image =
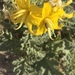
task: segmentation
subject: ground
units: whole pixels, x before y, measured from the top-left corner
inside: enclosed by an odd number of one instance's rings
[[[12,64],[13,59],[14,61],[14,56],[10,55],[8,52],[4,51],[0,51],[0,75],[15,75],[14,71],[13,73],[13,68],[14,66]]]

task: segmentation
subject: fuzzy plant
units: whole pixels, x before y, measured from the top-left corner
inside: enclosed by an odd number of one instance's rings
[[[16,13],[14,16],[14,13],[10,18],[10,13],[13,13],[11,12],[17,8],[15,8],[15,3],[13,3],[14,1],[18,2],[18,0],[3,0],[5,1],[0,1],[2,4],[0,8],[1,12],[0,10],[0,50],[8,51],[8,52],[14,56],[15,54],[15,58],[12,63],[14,66],[13,73],[14,71],[15,75],[74,75],[75,73],[75,40],[75,17],[67,16],[68,17],[72,17],[68,19],[68,18],[65,17],[63,20],[60,16],[61,19],[58,20],[58,24],[63,24],[63,26],[60,30],[58,26],[57,28],[59,29],[52,29],[50,34],[49,32],[46,28],[51,29],[47,26],[45,29],[45,31],[42,31],[43,26],[40,30],[38,27],[39,26],[40,28],[40,25],[34,25],[33,29],[30,29],[30,27],[27,22],[28,21],[27,19],[25,23],[19,22],[20,21],[16,18],[23,14],[19,14],[17,13],[21,13],[20,12]],[[30,3],[39,7],[40,8],[42,8],[44,5],[44,3],[49,2],[51,3],[51,0],[31,0],[31,2]],[[73,12],[74,12],[75,1],[74,0],[71,4],[63,8],[65,12],[69,14]],[[71,2],[71,0],[63,0],[63,6],[67,1]],[[56,12],[56,8],[54,8],[55,13]],[[59,15],[62,15],[62,13],[61,11]],[[51,21],[47,19],[46,19],[45,21]],[[36,35],[35,36],[33,32],[35,32]],[[18,23],[16,26],[15,24],[18,22]],[[36,9],[37,13],[39,12]],[[34,12],[31,14],[35,14]],[[37,24],[36,22],[33,24]],[[58,6],[58,4],[55,5]],[[37,26],[37,28],[36,30],[36,26]],[[54,7],[56,6],[51,6]],[[15,15],[17,14],[18,14],[19,15]],[[53,23],[55,22],[54,20]],[[54,1],[56,0],[52,0]],[[61,0],[57,0],[59,1]],[[5,11],[6,9],[6,13]],[[22,12],[24,11],[20,11]],[[32,17],[34,17],[33,15]],[[15,20],[14,18],[15,16]],[[55,18],[57,18],[56,16]],[[51,24],[50,26],[52,26]],[[13,19],[10,19],[11,18]],[[30,21],[30,18],[29,19]],[[33,20],[32,21],[33,23]],[[28,25],[25,25],[26,24]],[[20,26],[22,27],[19,27]]]

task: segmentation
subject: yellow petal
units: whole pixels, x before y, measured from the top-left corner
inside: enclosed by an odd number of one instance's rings
[[[73,18],[71,17],[75,16],[75,12],[74,12],[70,14],[66,14],[66,13],[62,16],[68,18]]]
[[[33,4],[31,4],[29,10],[30,11],[38,16],[41,16],[42,14],[42,8],[39,7]]]
[[[50,29],[56,38],[56,36],[54,32],[54,23],[48,18],[46,18],[45,21],[46,25],[47,23],[48,33],[50,33],[50,31],[49,31]]]
[[[10,16],[12,22],[15,24],[17,24],[21,22],[22,16],[18,17],[20,18],[14,19],[15,16],[13,15]]]
[[[30,5],[30,0],[22,0],[25,6],[29,9]]]
[[[21,11],[16,11],[14,15],[18,15],[19,14],[24,13],[28,10],[19,10]]]
[[[15,2],[19,8],[24,9],[25,9],[29,8],[30,4],[30,0],[15,0]]]
[[[38,28],[35,30],[35,35],[40,35],[44,34],[47,30],[46,26],[45,28],[45,23],[42,21]]]
[[[19,17],[24,15],[27,16],[28,15],[28,11],[26,10],[21,10],[19,11],[14,14],[12,15],[14,15],[14,19],[18,18]]]
[[[52,34],[50,28],[48,26],[48,34],[51,40],[55,40],[52,38]]]
[[[32,24],[30,16],[28,16],[25,21],[25,25],[27,26],[29,31],[30,31],[30,33],[34,34],[33,30],[32,29],[32,25],[34,24]]]
[[[26,18],[28,15],[28,11],[26,10],[19,10],[21,11],[16,11],[15,13],[11,15],[11,21],[15,23],[13,24],[17,24],[22,22],[20,21],[24,18],[22,17]],[[21,24],[20,25],[21,27]]]
[[[51,12],[52,7],[51,6],[49,2],[46,3],[45,2],[43,7],[42,14],[43,17],[48,17]]]
[[[60,29],[64,26],[62,24],[58,25],[58,17],[54,18],[55,19],[51,18],[51,22],[52,21],[54,25],[53,26],[55,30]]]
[[[58,7],[54,7],[57,8],[57,10],[56,11],[52,13],[50,17],[54,17],[57,16],[61,18],[64,14],[66,12],[62,9],[64,8],[60,8],[58,9]],[[54,9],[53,8],[53,10],[54,10]]]
[[[47,26],[48,27],[52,30],[54,30],[53,24],[54,25],[50,19],[48,17],[47,19],[46,17],[45,22]]]
[[[74,1],[70,0],[68,2],[63,5],[63,7],[67,6],[73,2]]]
[[[22,27],[23,24],[25,19],[25,16],[23,16],[21,20],[20,24],[18,28],[15,28],[15,30],[17,30]]]
[[[40,17],[34,16],[36,15],[31,15],[31,19],[32,23],[38,27],[39,26],[41,21],[42,21],[42,18]]]
[[[39,8],[38,6],[31,4],[30,10],[31,12],[30,11],[31,20],[33,23],[34,24],[38,26],[40,23],[42,19],[42,8]]]

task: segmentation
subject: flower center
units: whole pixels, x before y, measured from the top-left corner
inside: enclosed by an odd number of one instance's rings
[[[53,33],[55,38],[56,36],[54,32],[54,25],[52,21],[48,18],[46,18],[45,21],[46,28],[47,28],[50,39],[54,40],[53,39],[51,36],[52,36],[52,32]]]

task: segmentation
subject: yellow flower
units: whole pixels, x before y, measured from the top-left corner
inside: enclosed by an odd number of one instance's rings
[[[41,35],[45,33],[47,31],[48,31],[49,37],[53,40],[51,36],[51,34],[52,36],[51,31],[54,35],[55,36],[54,30],[59,29],[60,29],[64,26],[62,24],[58,25],[58,20],[66,17],[67,18],[72,18],[75,14],[75,12],[74,12],[70,14],[66,14],[62,7],[59,8],[59,10],[57,6],[54,6],[56,7],[51,6],[49,2],[46,3],[45,2],[42,10],[42,18],[39,25],[38,24],[38,28],[33,31],[35,32],[34,35]],[[57,9],[55,12],[54,9],[57,8]],[[67,3],[67,4],[68,5],[70,2]]]
[[[52,36],[51,31],[54,35],[55,36],[54,30],[57,29],[61,29],[62,27],[62,25],[58,25],[58,20],[62,15],[62,14],[65,12],[61,10],[57,12],[54,12],[52,7],[48,1],[46,4],[45,2],[42,10],[42,18],[39,25],[38,24],[38,28],[35,30],[35,34],[33,35],[41,35],[45,33],[47,30],[49,34],[49,36],[52,40],[51,34]]]
[[[69,2],[63,3],[62,0],[50,0],[50,4],[52,5],[54,12],[57,12],[61,10],[64,11],[63,9],[66,5],[67,6],[72,3],[72,0],[67,1]],[[72,18],[75,14],[75,12],[69,13],[71,14],[67,14],[64,12],[65,13],[60,12],[63,14],[63,19],[64,17],[68,18]]]
[[[39,23],[39,19],[41,18],[37,18],[37,16],[40,16],[37,14],[41,13],[41,8],[37,7],[36,5],[30,4],[30,0],[15,0],[16,7],[15,5],[16,10],[14,12],[11,16],[11,21],[15,23],[13,24],[17,24],[20,23],[19,27],[17,28],[16,29],[16,30],[20,28],[21,28],[21,27],[23,24],[24,22],[25,26],[26,24],[28,28],[31,33],[33,33],[32,28],[33,22],[34,24]],[[36,16],[37,21],[35,20],[34,16]],[[38,12],[37,13],[37,11],[38,11]]]
[[[45,33],[47,30],[49,35],[49,36],[52,40],[52,32],[54,35],[55,36],[54,30],[57,29],[61,29],[62,28],[62,24],[58,25],[58,20],[64,18],[64,17],[71,18],[75,15],[75,13],[68,14],[67,15],[63,9],[63,7],[69,5],[70,4],[72,0],[71,0],[64,5],[62,7],[62,4],[61,6],[62,2],[61,3],[59,1],[60,1],[62,0],[56,0],[56,1],[60,3],[60,6],[58,5],[59,6],[55,5],[57,6],[53,6],[49,3],[51,2],[44,3],[44,4],[43,8],[40,8],[35,5],[31,4],[30,5],[30,0],[15,0],[16,5],[15,9],[16,7],[16,9],[12,15],[11,17],[12,23],[13,21],[15,25],[16,24],[20,23],[19,27],[17,28],[16,29],[16,30],[20,28],[23,24],[24,22],[25,26],[26,24],[30,32],[34,35],[41,35]],[[35,27],[33,31],[33,26],[36,25],[36,30]]]
[[[62,20],[62,18],[66,18],[64,17],[69,18],[73,18],[71,17],[75,16],[75,12],[69,13],[67,13],[69,14],[65,13],[64,8],[65,7],[72,3],[74,1],[70,0],[68,2],[64,3],[63,4],[62,0],[52,0],[52,2],[50,1],[51,4],[53,8],[54,12],[58,12],[58,11],[61,13],[62,17],[60,17],[60,20]],[[55,5],[54,7],[52,4],[53,2]],[[60,12],[60,11],[61,11],[62,12]],[[63,21],[64,21],[65,20],[63,20]]]

